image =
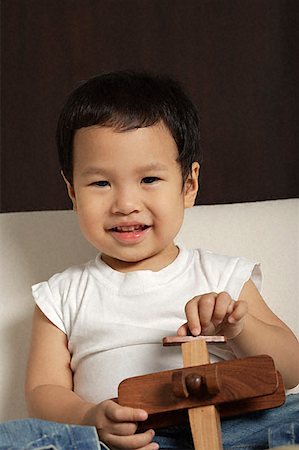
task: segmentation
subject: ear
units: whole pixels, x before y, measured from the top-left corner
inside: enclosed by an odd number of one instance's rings
[[[73,206],[73,210],[76,211],[77,209],[76,200],[75,191],[73,186],[68,180],[65,176],[62,170],[61,173],[61,174],[63,178],[65,183],[66,183],[68,194],[72,202]]]
[[[198,183],[199,169],[200,167],[198,162],[193,162],[192,165],[191,170],[184,184],[184,204],[185,208],[189,208],[193,206],[195,202],[196,197],[198,190]]]

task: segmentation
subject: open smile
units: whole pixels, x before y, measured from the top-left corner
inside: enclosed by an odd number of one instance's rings
[[[134,224],[130,225],[121,225],[113,227],[108,230],[117,241],[124,243],[132,244],[140,242],[145,236],[151,227],[149,225],[141,224]]]
[[[118,226],[111,228],[111,231],[122,233],[124,232],[128,232],[143,231],[150,227],[147,225],[134,225],[130,226]]]

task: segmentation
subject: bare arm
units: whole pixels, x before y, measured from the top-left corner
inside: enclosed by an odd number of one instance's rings
[[[25,393],[29,415],[47,420],[78,424],[82,423],[85,414],[92,405],[83,401],[72,391],[73,385],[72,376],[72,372],[70,368],[70,355],[67,346],[67,339],[64,333],[51,323],[37,307],[34,313],[31,346],[28,364]]]
[[[248,281],[244,286],[240,295],[240,300],[245,301],[248,306],[248,313],[244,319],[244,325],[240,334],[230,341],[230,345],[237,357],[250,356],[260,354],[267,354],[271,356],[275,362],[276,368],[281,372],[286,388],[291,388],[295,386],[299,383],[299,343],[296,337],[283,321],[280,320],[270,309],[266,304],[252,281]]]
[[[26,381],[26,400],[30,416],[52,421],[75,424],[96,426],[101,439],[108,445],[116,449],[156,450],[157,445],[151,442],[154,435],[153,431],[149,430],[144,433],[136,434],[137,422],[146,420],[147,414],[144,410],[122,407],[111,400],[107,400],[97,405],[83,400],[73,390],[73,378],[70,366],[70,356],[67,346],[67,339],[64,333],[49,321],[37,307],[34,313],[31,348],[29,357]]]

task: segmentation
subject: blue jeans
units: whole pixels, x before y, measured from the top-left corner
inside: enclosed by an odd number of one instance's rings
[[[221,419],[221,427],[223,446],[224,450],[263,450],[280,446],[285,445],[299,444],[299,394],[288,396],[284,405],[280,407],[248,414],[227,419]],[[192,450],[193,446],[191,432],[188,426],[178,426],[161,430],[157,430],[154,441],[160,444],[160,449],[167,450]]]
[[[23,419],[0,424],[0,449],[3,450],[81,450],[110,450],[98,440],[98,436],[95,428],[93,427],[70,425],[33,419]]]
[[[299,394],[288,396],[286,402],[282,407],[253,413],[228,419],[223,419],[221,423],[222,437],[224,450],[262,450],[284,445],[299,444]],[[96,429],[92,427],[86,427],[48,422],[35,419],[24,419],[0,424],[0,450],[106,450],[106,446],[98,440]],[[159,443],[161,450],[193,450],[191,433],[189,427],[181,426],[161,430],[157,430],[154,440]]]

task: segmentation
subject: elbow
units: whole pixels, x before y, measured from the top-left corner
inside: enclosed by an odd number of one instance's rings
[[[40,418],[39,414],[38,414],[36,406],[36,390],[38,390],[38,387],[33,387],[26,385],[25,388],[25,399],[26,407],[29,417],[34,418]]]
[[[288,371],[288,373],[284,378],[284,385],[287,390],[293,389],[297,386],[299,386],[299,359],[298,357],[294,364],[292,364],[292,368]]]

